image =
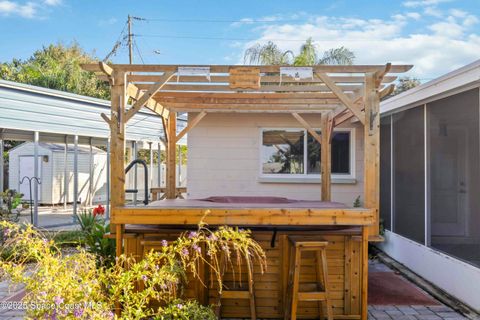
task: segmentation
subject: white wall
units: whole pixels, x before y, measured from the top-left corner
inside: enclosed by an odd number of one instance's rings
[[[67,198],[67,202],[72,202],[74,197],[73,193],[74,165],[74,154],[70,152],[67,155],[67,174],[69,182],[68,187],[68,193],[65,193],[64,187],[65,165],[64,151],[53,152],[54,164],[52,179],[52,190],[51,192],[53,196],[52,203],[63,203],[65,195]],[[92,169],[93,193],[93,202],[106,200],[106,172],[107,168],[106,157],[106,153],[93,153],[93,171]],[[89,176],[90,156],[88,153],[78,153],[78,177],[79,181],[78,192],[79,199],[83,202],[88,201],[90,196],[89,194],[90,174]]]
[[[260,128],[282,128],[286,127],[301,128],[300,124],[290,114],[243,114],[211,113],[201,120],[199,124],[190,131],[188,137],[188,168],[187,179],[188,197],[195,198],[217,195],[248,195],[277,196],[309,200],[320,200],[320,183],[268,183],[259,181],[260,155]],[[363,195],[363,133],[360,125],[347,123],[348,127],[355,127],[355,184],[332,184],[332,200],[343,202],[350,206],[358,195]],[[305,115],[304,117],[312,127],[320,128],[320,115]],[[195,113],[188,116],[194,117]]]
[[[453,296],[464,302],[480,312],[480,269],[420,244],[401,236],[387,230],[385,234],[385,242],[378,245],[381,249],[394,259],[400,262],[413,271],[422,277],[431,282]]]
[[[39,200],[39,204],[58,204],[63,203],[65,195],[64,184],[64,170],[65,166],[64,151],[52,151],[39,145],[39,157],[48,155],[48,162],[42,161],[40,169],[42,178],[41,185],[41,190]],[[93,183],[94,201],[106,200],[106,153],[94,150],[93,163],[94,168],[93,175]],[[34,143],[27,142],[9,152],[9,188],[18,190],[19,180],[19,156],[33,156],[34,152]],[[89,153],[82,152],[78,154],[78,190],[79,200],[85,202],[89,196],[89,176],[90,157]],[[70,204],[73,200],[73,179],[74,175],[73,171],[74,153],[69,151],[67,157],[67,173],[69,181],[67,199]]]

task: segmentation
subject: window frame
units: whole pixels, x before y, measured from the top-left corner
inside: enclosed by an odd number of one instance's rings
[[[258,161],[259,167],[259,178],[261,179],[276,180],[274,179],[283,180],[288,179],[297,180],[300,178],[315,181],[321,180],[321,174],[311,174],[307,173],[307,169],[308,147],[307,149],[308,132],[305,128],[299,127],[259,127],[259,144],[258,153],[259,157]],[[304,131],[304,152],[303,156],[304,164],[304,173],[300,174],[291,174],[287,173],[279,174],[267,174],[263,173],[263,161],[262,157],[263,139],[263,131],[277,130]],[[355,128],[335,128],[333,132],[348,132],[350,136],[349,151],[350,155],[349,174],[331,173],[332,179],[339,180],[352,180],[356,179],[356,172],[355,147],[356,143],[355,134]],[[321,132],[320,128],[312,128],[316,131]]]

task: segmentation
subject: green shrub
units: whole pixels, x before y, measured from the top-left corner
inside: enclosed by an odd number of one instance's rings
[[[101,265],[107,265],[109,266],[113,263],[115,255],[115,240],[104,237],[109,233],[110,226],[103,217],[105,211],[103,207],[100,205],[92,210],[84,210],[79,214],[77,214],[77,219],[79,222],[83,236],[83,242],[86,246],[87,251],[96,255],[98,264]]]
[[[14,222],[18,222],[21,209],[22,208],[18,208],[22,201],[23,194],[19,193],[14,190],[7,190],[0,193],[0,220],[10,221]]]

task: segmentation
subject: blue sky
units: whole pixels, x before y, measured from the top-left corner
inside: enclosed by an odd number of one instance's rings
[[[398,1],[376,0],[345,0],[341,1],[307,0],[288,1],[278,0],[237,1],[227,0],[207,1],[167,0],[122,1],[62,0],[0,0],[0,29],[2,36],[0,61],[8,61],[14,58],[27,59],[34,50],[48,44],[58,42],[69,43],[75,40],[88,52],[94,52],[100,58],[104,58],[111,49],[124,27],[128,14],[148,20],[134,22],[134,30],[137,47],[134,59],[136,63],[211,64],[241,64],[244,50],[256,42],[263,42],[273,39],[283,49],[297,51],[303,40],[311,36],[321,52],[330,48],[344,46],[354,51],[357,57],[355,63],[411,63],[416,66],[411,75],[428,80],[480,58],[480,0],[408,0]],[[117,63],[128,63],[127,50],[123,46],[112,60]]]

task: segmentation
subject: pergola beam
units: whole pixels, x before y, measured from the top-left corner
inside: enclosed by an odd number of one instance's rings
[[[347,96],[345,94],[342,89],[338,86],[325,74],[319,73],[314,74],[323,81],[327,87],[329,87],[331,90],[354,115],[360,120],[363,125],[365,122],[364,115],[358,106],[354,104],[352,100]]]
[[[264,109],[221,109],[198,107],[200,108],[169,108],[170,112],[185,113],[196,113],[204,111],[208,113],[263,113],[267,114],[271,113],[282,114],[290,114],[294,111],[303,114],[321,114],[332,110],[336,107],[333,105],[331,109],[326,108],[318,109],[300,109],[302,108],[294,109],[296,108],[270,110]]]
[[[289,104],[296,105],[313,105],[336,104],[340,105],[341,101],[335,98],[327,99],[281,99],[257,98],[253,99],[245,98],[197,98],[166,97],[160,98],[156,97],[156,101],[162,104],[168,105],[169,104],[192,104],[196,105],[205,104],[247,104],[270,105],[285,105]]]
[[[188,123],[187,127],[184,128],[176,137],[176,142],[180,141],[183,137],[185,135],[193,128],[205,117],[207,113],[205,111],[201,111],[196,117],[190,121]]]
[[[322,139],[320,135],[310,126],[306,120],[297,113],[293,112],[295,113],[291,113],[294,118],[317,140],[317,141],[320,145],[322,143]]]
[[[208,79],[204,76],[182,76],[175,80],[175,82],[186,83],[229,83],[229,76],[212,76]],[[297,79],[287,76],[283,76],[280,82],[280,76],[272,76],[261,76],[260,81],[264,83],[320,83],[321,81],[317,79]],[[145,82],[149,83],[161,81],[162,75],[152,75],[130,74],[126,76],[128,81],[134,83],[140,83]],[[342,83],[357,83],[364,84],[364,77],[360,76],[331,76],[332,81]],[[396,80],[397,76],[387,76],[382,79],[382,83],[390,83]],[[101,77],[100,79],[108,81],[108,77]]]
[[[153,99],[149,99],[144,106],[148,109],[161,116],[162,117],[168,117],[169,113],[169,110],[159,103]],[[138,87],[132,84],[128,84],[127,87],[127,95],[133,99],[137,100],[141,98],[143,94],[138,88]]]
[[[211,84],[181,84],[167,83],[162,89],[162,91],[166,91],[181,92],[185,91],[196,92],[229,92],[233,93],[252,92],[331,92],[330,88],[324,85],[320,84],[294,85],[263,85],[257,89],[251,89],[233,90],[229,85]],[[354,91],[361,88],[361,85],[338,85],[340,90],[353,92]],[[150,84],[135,84],[141,90],[147,90],[150,88]]]
[[[168,72],[166,71],[176,72],[179,66],[182,67],[209,67],[211,73],[228,73],[231,68],[239,67],[236,65],[160,65],[138,64],[116,64],[112,66],[112,68],[119,71],[128,72]],[[364,73],[362,74],[386,70],[384,65],[318,65],[312,67],[314,72],[325,73]],[[278,73],[281,67],[292,67],[290,66],[264,65],[264,66],[255,65],[249,67],[255,67],[260,69],[260,72],[274,73]],[[392,65],[390,72],[393,73],[403,73],[408,71],[414,66],[410,65]],[[85,70],[95,72],[100,72],[100,67],[96,64],[83,64],[82,67]]]
[[[195,92],[173,91],[160,91],[155,94],[154,98],[157,100],[173,98],[186,99],[190,98],[199,99],[255,99],[259,100],[270,99],[280,99],[286,101],[293,99],[338,99],[336,95],[330,92],[255,92],[202,92]],[[349,96],[353,94],[347,93],[345,94]]]
[[[131,108],[127,111],[125,118],[126,118],[126,122],[134,116],[153,96],[153,95],[164,87],[169,80],[173,77],[174,73],[170,72],[166,73],[160,81],[150,86],[150,88],[138,98]]]
[[[331,110],[335,108],[341,104],[262,104],[264,105],[258,104],[228,103],[222,104],[218,103],[204,104],[180,103],[169,103],[165,106],[170,109],[180,109],[184,108],[193,109],[211,109],[234,110],[263,110],[267,111],[282,110],[312,110],[310,109],[319,110]]]

